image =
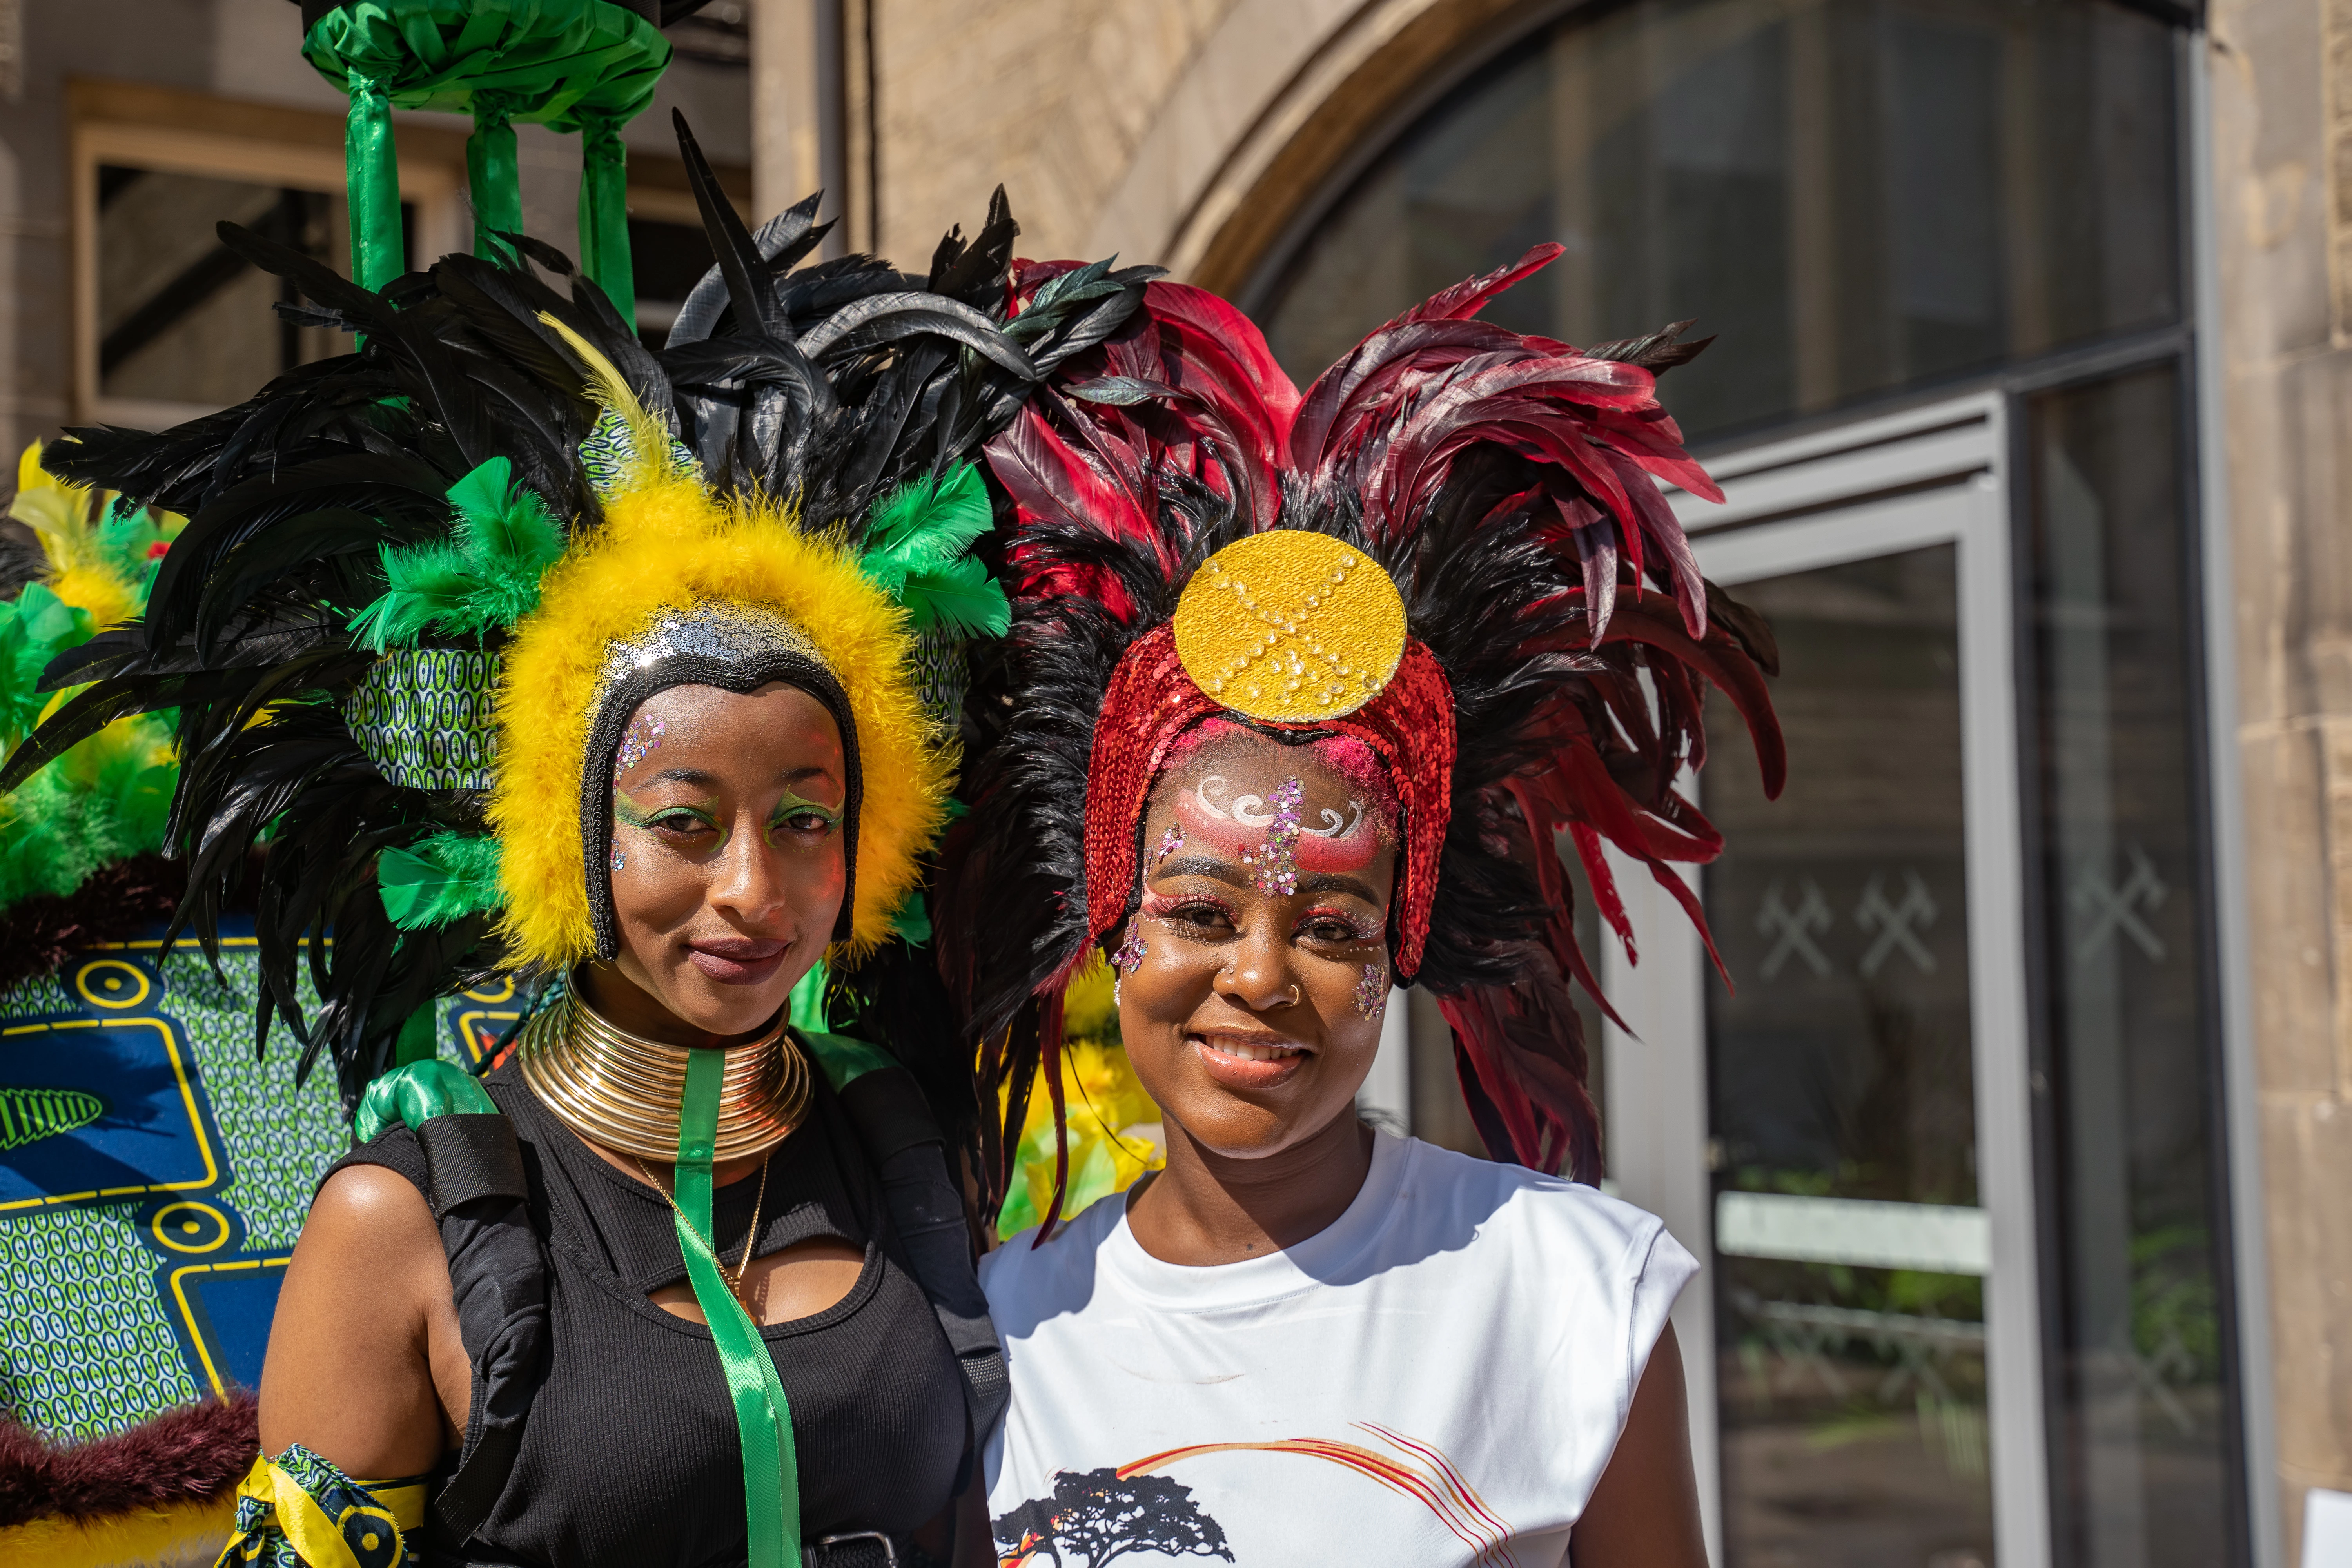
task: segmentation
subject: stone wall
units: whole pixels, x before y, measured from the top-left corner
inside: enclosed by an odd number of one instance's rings
[[[905,262],[927,252],[950,221],[971,222],[996,181],[1006,183],[1028,256],[1119,256],[1167,265],[1178,275],[1233,292],[1304,203],[1460,62],[1489,53],[1495,31],[1559,9],[1545,0],[846,0],[852,237]],[[877,144],[866,167],[856,167],[868,126]],[[879,232],[864,221],[862,194],[871,192]],[[761,0],[784,14],[808,0]]]
[[[2231,542],[2234,573],[2238,694],[2252,967],[2276,1407],[2275,1438],[2288,1563],[2296,1562],[2305,1489],[2352,1489],[2352,6],[2344,0],[2217,0],[2205,57],[2213,106],[2213,179]]]
[[[878,251],[909,266],[923,258],[950,222],[974,226],[994,184],[1003,180],[1022,226],[1024,255],[1073,255],[1081,247],[1184,66],[1238,0],[888,0],[876,7],[872,32],[877,134]]]

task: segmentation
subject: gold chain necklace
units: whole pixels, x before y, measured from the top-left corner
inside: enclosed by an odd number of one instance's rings
[[[730,1291],[756,1323],[759,1317],[745,1291],[745,1279],[756,1246],[769,1172],[773,1159],[772,1155],[761,1162],[754,1207],[743,1251],[730,1285]],[[715,1235],[706,1242],[677,1203],[674,1191],[675,1176],[670,1186],[665,1186],[646,1165],[642,1160],[632,1157],[644,1180],[662,1192],[677,1216],[679,1224],[691,1235],[725,1278],[725,1265],[717,1253]]]
[[[688,1049],[645,1038],[619,1028],[579,996],[574,981],[557,999],[526,1023],[518,1042],[517,1059],[523,1079],[560,1121],[580,1136],[642,1159],[676,1160]],[[809,1064],[780,1016],[774,1027],[756,1040],[727,1048],[713,1159],[718,1164],[772,1152],[801,1123],[812,1092]]]

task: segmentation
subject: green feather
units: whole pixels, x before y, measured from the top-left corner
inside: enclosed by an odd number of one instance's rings
[[[493,457],[462,478],[446,492],[458,522],[448,542],[383,552],[387,590],[350,623],[363,645],[379,653],[411,643],[428,627],[466,635],[510,625],[538,607],[540,578],[562,552],[564,536],[557,521],[536,493],[513,484],[509,460]]]
[[[939,625],[952,630],[1003,636],[1009,626],[1009,607],[1002,591],[982,563],[966,553],[974,542],[992,528],[992,506],[976,464],[957,465],[937,479],[909,480],[876,506],[868,522],[869,547],[861,561],[867,576],[907,608],[918,630]]]
[[[976,465],[966,463],[951,468],[936,482],[921,478],[901,486],[875,508],[868,524],[869,545],[863,563],[870,578],[892,590],[912,574],[944,566],[962,557],[973,542],[992,528],[992,515],[987,493]]]
[[[377,871],[380,896],[388,917],[403,931],[450,924],[471,914],[499,910],[504,904],[499,884],[500,854],[495,838],[443,831],[409,848],[389,848],[378,855]]]
[[[63,603],[45,584],[26,584],[13,602],[0,601],[0,754],[12,748],[34,725],[51,697],[36,689],[49,661],[58,654],[89,640],[97,629],[89,612]]]
[[[91,736],[38,772],[15,793],[0,799],[0,910],[32,897],[68,895],[100,868],[161,848],[178,769],[169,759],[170,721],[159,715],[142,715]]]
[[[940,568],[909,574],[898,595],[919,631],[936,626],[953,632],[1003,637],[1010,627],[1010,608],[1002,588],[979,560],[966,556]]]
[[[492,457],[464,476],[445,492],[452,507],[464,518],[469,519],[496,513],[504,508],[511,482],[512,468],[510,460],[503,457]]]
[[[501,619],[508,623],[536,607],[540,576],[562,554],[565,542],[559,524],[536,492],[512,485],[509,459],[494,457],[460,480],[448,493],[453,506],[459,513],[467,547],[480,569],[486,599],[500,599],[520,606]]]

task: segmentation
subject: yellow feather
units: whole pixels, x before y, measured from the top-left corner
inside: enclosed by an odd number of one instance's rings
[[[49,587],[65,603],[89,611],[99,627],[118,625],[133,617],[141,611],[138,593],[113,572],[101,564],[78,564],[60,571]]]
[[[100,547],[99,531],[90,524],[94,501],[89,488],[68,483],[47,471],[42,463],[43,445],[36,440],[20,455],[17,492],[8,514],[34,530],[49,562],[53,578],[48,584],[64,603],[89,611],[100,627],[121,624],[142,612],[142,595],[107,559]],[[116,493],[102,490],[96,495],[96,515],[106,516]],[[160,514],[165,535],[175,534],[182,519],[171,514]]]
[[[20,454],[17,489],[19,493],[52,488],[61,488],[58,481],[46,470],[41,462],[42,443],[36,439]]]
[[[144,1568],[151,1564],[179,1564],[210,1560],[226,1545],[234,1529],[236,1499],[233,1492],[209,1502],[191,1501],[157,1509],[142,1509],[82,1521],[62,1517],[41,1518],[0,1530],[0,1563],[40,1563],[46,1568]]]
[[[599,403],[621,417],[629,431],[634,462],[630,470],[620,477],[623,486],[656,484],[672,476],[674,466],[667,428],[644,406],[614,365],[586,340],[551,312],[540,312],[538,319],[561,335],[583,363]]]
[[[88,488],[68,484],[53,476],[41,465],[42,444],[36,440],[20,455],[18,492],[10,506],[9,516],[35,530],[55,572],[65,573],[79,568],[100,569],[95,531],[89,526],[89,493]]]
[[[844,687],[857,735],[862,788],[850,956],[866,952],[888,936],[892,916],[920,879],[920,859],[940,825],[955,758],[917,695],[905,613],[870,582],[849,549],[837,540],[804,532],[786,511],[767,502],[718,503],[691,477],[677,474],[620,492],[605,507],[605,526],[581,540],[543,578],[540,608],[513,630],[499,694],[500,767],[488,812],[499,843],[507,910],[501,929],[515,963],[548,970],[568,968],[593,952],[579,804],[595,685],[610,644],[640,633],[661,608],[719,600],[772,606],[804,631]]]

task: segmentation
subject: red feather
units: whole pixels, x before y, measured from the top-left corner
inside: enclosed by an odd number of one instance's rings
[[[1546,266],[1566,251],[1563,245],[1547,241],[1534,247],[1511,264],[1450,287],[1395,318],[1391,327],[1425,321],[1464,319],[1475,316],[1490,299]]]

